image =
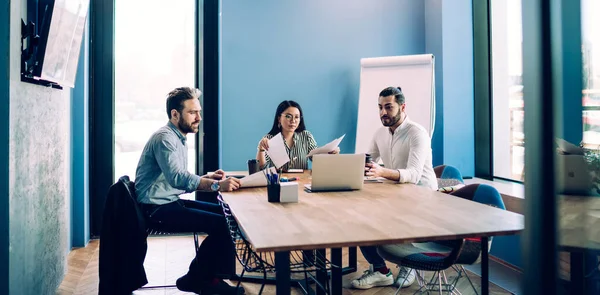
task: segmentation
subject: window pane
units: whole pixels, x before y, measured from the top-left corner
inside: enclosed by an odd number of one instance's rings
[[[600,18],[597,17],[597,13],[600,9],[600,1],[596,0],[581,0],[582,12],[582,48],[583,70],[583,82],[582,101],[584,109],[583,116],[583,140],[585,144],[594,145],[600,145],[600,29]]]
[[[491,0],[491,22],[492,72],[493,126],[494,176],[518,180],[522,180],[524,162],[523,103],[522,62],[522,29],[521,0]]]
[[[115,178],[127,175],[134,180],[136,167],[142,150],[149,137],[159,128],[168,122],[166,110],[166,96],[174,88],[184,86],[194,86],[195,64],[194,48],[195,44],[195,0],[179,0],[175,1],[159,0],[129,0],[116,2],[115,50]],[[188,134],[188,170],[195,173],[195,145],[194,134]],[[185,198],[193,198],[192,194]]]

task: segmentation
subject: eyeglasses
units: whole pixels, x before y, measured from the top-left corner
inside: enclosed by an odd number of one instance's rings
[[[298,116],[293,116],[290,114],[285,114],[284,116],[289,122],[290,120],[290,122],[295,120],[296,121],[300,121],[302,117]]]

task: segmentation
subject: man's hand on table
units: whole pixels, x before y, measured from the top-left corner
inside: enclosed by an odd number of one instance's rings
[[[225,173],[222,169],[218,169],[220,170],[216,170],[212,175],[208,176],[212,179],[218,180],[225,179]]]
[[[223,180],[219,181],[220,187],[220,191],[223,192],[230,192],[236,190],[240,187],[241,183],[242,182],[238,179],[234,177],[230,177]]]

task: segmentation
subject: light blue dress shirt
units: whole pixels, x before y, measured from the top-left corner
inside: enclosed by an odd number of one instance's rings
[[[179,194],[194,192],[200,184],[200,176],[190,173],[187,169],[188,150],[186,144],[186,138],[170,121],[168,124],[162,127],[153,134],[145,146],[141,155],[136,171],[135,186],[137,197],[137,201],[140,203],[161,205],[173,202],[179,199]]]

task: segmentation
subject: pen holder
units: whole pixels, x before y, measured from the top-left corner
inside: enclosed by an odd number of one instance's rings
[[[268,201],[270,202],[293,203],[298,203],[298,182],[284,182],[282,183],[267,185]]]
[[[249,175],[251,175],[259,171],[259,165],[256,159],[251,159],[247,161],[248,165],[248,171]]]
[[[280,184],[269,184],[267,186],[268,202],[280,202],[281,186]]]

